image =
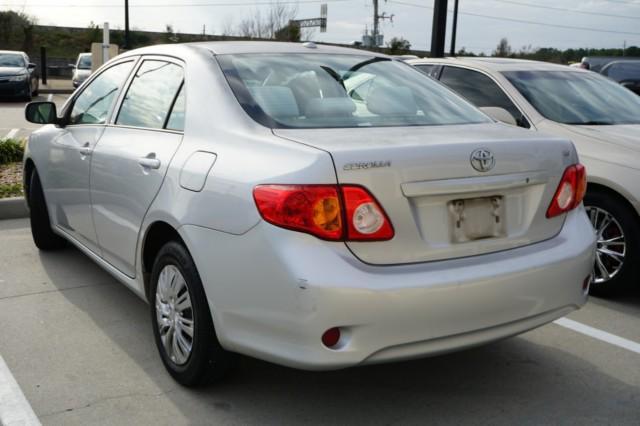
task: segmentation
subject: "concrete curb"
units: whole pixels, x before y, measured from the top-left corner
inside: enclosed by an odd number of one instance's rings
[[[27,207],[26,200],[22,197],[16,197],[12,198],[0,199],[0,220],[23,218],[29,217],[29,211]]]
[[[73,89],[40,89],[39,92],[41,94],[69,94],[73,93]]]

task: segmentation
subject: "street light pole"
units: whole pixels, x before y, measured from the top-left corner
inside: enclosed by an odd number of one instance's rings
[[[130,48],[129,29],[129,9],[128,0],[125,0],[125,35],[124,46],[125,50]]]
[[[455,0],[454,7],[453,21],[452,28],[452,34],[450,55],[453,57],[456,56],[456,42],[457,30],[458,8],[458,4],[459,0]]]
[[[431,47],[430,56],[435,58],[444,57],[446,32],[447,8],[448,0],[434,0],[433,24],[432,28]]]

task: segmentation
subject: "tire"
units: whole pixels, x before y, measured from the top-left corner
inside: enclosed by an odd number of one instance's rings
[[[164,245],[160,250],[153,265],[149,295],[151,318],[156,344],[165,368],[176,381],[185,386],[190,387],[208,384],[221,380],[230,372],[235,363],[236,355],[222,348],[216,336],[212,317],[199,274],[189,253],[181,243],[173,241]],[[167,347],[162,341],[172,342]],[[191,328],[192,337],[189,336],[189,323]],[[190,341],[191,347],[187,351]]]
[[[637,283],[640,270],[640,222],[637,214],[620,196],[598,189],[593,190],[589,189],[585,197],[584,203],[592,223],[596,229],[598,236],[597,258],[594,267],[594,279],[590,288],[590,294],[597,296],[613,296]],[[605,226],[607,219],[609,224]]]
[[[32,238],[35,244],[40,250],[47,251],[56,250],[64,247],[66,243],[64,239],[53,232],[47,207],[40,179],[36,170],[34,170],[30,178],[29,193],[30,218]]]

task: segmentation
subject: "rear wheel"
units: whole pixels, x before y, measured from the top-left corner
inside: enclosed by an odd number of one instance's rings
[[[176,381],[186,386],[195,386],[210,383],[223,378],[230,370],[234,363],[235,355],[223,349],[217,339],[212,318],[202,284],[193,260],[184,246],[177,242],[169,242],[160,250],[153,267],[150,292],[150,303],[154,337],[164,365]]]
[[[38,173],[35,169],[31,175],[29,187],[29,198],[30,216],[31,230],[34,243],[41,250],[46,251],[58,249],[64,247],[65,243],[64,239],[59,236],[52,231],[49,215],[42,187]]]
[[[640,226],[636,213],[618,197],[605,191],[597,190],[590,190],[587,194],[584,202],[589,217],[596,231],[597,239],[596,261],[594,266],[593,275],[594,280],[591,286],[591,294],[599,296],[608,296],[613,295],[623,289],[637,283],[637,276],[636,272],[640,270]]]

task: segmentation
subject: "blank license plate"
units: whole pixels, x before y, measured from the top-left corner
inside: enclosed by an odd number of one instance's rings
[[[504,204],[502,196],[492,196],[488,197],[452,200],[448,203],[452,241],[457,243],[470,241],[487,238],[492,238],[504,236],[505,224]]]

